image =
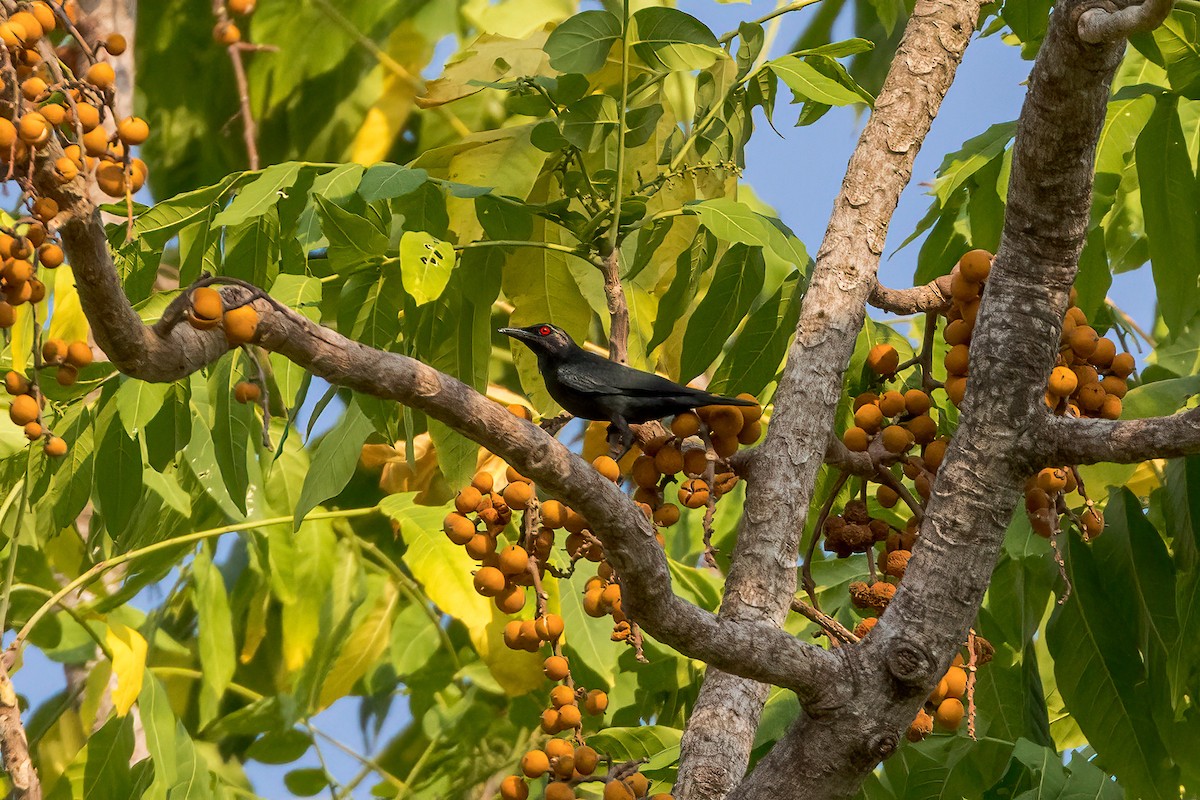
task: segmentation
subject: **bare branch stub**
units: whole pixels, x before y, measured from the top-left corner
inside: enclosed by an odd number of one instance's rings
[[[943,311],[949,307],[951,300],[950,287],[951,275],[944,275],[924,285],[906,289],[891,289],[877,282],[871,291],[868,301],[872,306],[891,313],[903,315],[924,312],[934,312]]]
[[[1077,32],[1082,41],[1097,44],[1122,40],[1135,33],[1149,31],[1159,26],[1171,12],[1174,4],[1173,0],[1145,0],[1125,5],[1108,3],[1081,7],[1078,13]]]

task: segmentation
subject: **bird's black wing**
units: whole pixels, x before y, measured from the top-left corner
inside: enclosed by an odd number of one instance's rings
[[[652,373],[636,370],[588,352],[584,351],[581,356],[559,365],[556,378],[566,387],[574,391],[602,395],[618,395],[630,397],[648,397],[706,395],[706,393],[680,385]]]

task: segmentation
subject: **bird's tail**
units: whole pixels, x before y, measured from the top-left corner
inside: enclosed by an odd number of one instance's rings
[[[725,405],[747,407],[758,405],[757,401],[740,398],[734,398],[717,395],[705,392],[704,395],[704,402],[697,406]]]

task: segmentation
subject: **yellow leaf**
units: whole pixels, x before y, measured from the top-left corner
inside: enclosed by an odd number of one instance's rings
[[[381,658],[388,648],[392,625],[397,611],[399,593],[397,587],[389,581],[384,584],[374,606],[348,638],[322,685],[318,702],[318,710],[327,707],[335,701],[351,692],[355,683]]]
[[[112,693],[112,699],[118,716],[125,716],[133,705],[141,691],[144,675],[147,650],[147,643],[138,632],[127,626],[110,621],[106,631],[106,642],[112,654],[112,668],[117,678],[117,687]]]
[[[254,657],[267,632],[267,619],[271,598],[269,590],[265,584],[257,590],[249,603],[246,626],[242,649],[239,655],[240,662],[244,664],[249,663]]]
[[[29,362],[32,356],[33,338],[33,320],[34,308],[29,302],[16,307],[14,323],[11,330],[11,344],[12,366],[13,371],[24,374],[29,366]],[[36,305],[36,318],[40,323],[45,321],[48,303],[44,300]]]
[[[58,338],[68,342],[77,341],[86,341],[89,329],[87,320],[82,310],[73,273],[69,266],[64,265],[56,269],[53,289],[54,305],[54,313],[51,319],[49,334],[50,338]]]
[[[379,67],[384,73],[383,87],[378,100],[368,111],[351,147],[350,160],[360,164],[369,165],[386,159],[396,139],[403,132],[412,113],[422,68],[429,59],[429,45],[424,36],[416,30],[411,19],[396,28],[389,37],[387,60]]]
[[[542,665],[546,654],[539,652],[514,651],[507,648],[503,641],[503,629],[510,620],[533,618],[533,592],[530,588],[526,609],[518,615],[509,617],[492,606],[492,621],[481,630],[471,630],[470,634],[473,645],[493,676],[509,696],[516,697],[544,687],[547,681],[542,671]]]
[[[467,629],[473,645],[497,681],[510,696],[521,695],[545,683],[540,668],[544,656],[507,650],[502,641],[503,626],[512,618],[501,614],[490,599],[482,597],[474,590],[473,574],[479,567],[461,547],[453,545],[440,530],[442,520],[449,507],[434,508],[412,505],[412,495],[392,495],[381,502],[381,509],[399,523],[400,533],[408,547],[404,560],[416,580],[423,586],[426,596],[443,612],[461,621]],[[529,603],[521,616],[529,616],[532,599],[532,590]]]

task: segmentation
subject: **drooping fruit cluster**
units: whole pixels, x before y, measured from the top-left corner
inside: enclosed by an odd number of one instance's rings
[[[89,46],[73,48],[74,25],[75,5],[54,0],[35,0],[6,15],[0,25],[0,39],[10,51],[5,67],[6,79],[20,88],[20,103],[9,117],[0,118],[0,158],[28,191],[33,189],[31,182],[18,177],[33,153],[61,148],[54,162],[54,173],[61,183],[73,181],[82,173],[93,174],[100,189],[111,197],[124,198],[138,191],[147,179],[146,163],[130,155],[130,148],[144,143],[151,133],[144,119],[133,117],[117,120],[112,110],[116,75],[112,65],[97,58],[105,52],[120,56],[127,46],[123,37],[115,33]],[[83,61],[65,70],[54,47],[69,49],[73,57]],[[44,210],[52,218],[57,212],[57,207]],[[36,202],[54,202],[40,197]]]
[[[924,447],[934,442],[938,435],[938,423],[929,415],[933,405],[930,396],[920,388],[911,388],[906,391],[888,390],[880,394],[865,392],[856,397],[853,406],[855,424],[847,428],[843,436],[843,442],[849,450],[857,452],[867,451],[877,441],[887,452],[897,456],[907,453],[916,445]],[[895,349],[889,345],[877,345],[875,349],[884,348],[896,355]]]
[[[1114,420],[1119,418],[1122,411],[1123,399],[1129,388],[1127,381],[1134,371],[1134,357],[1126,352],[1117,352],[1117,345],[1110,339],[1101,337],[1089,324],[1085,314],[1075,303],[1075,297],[1072,291],[1072,302],[1064,317],[1059,355],[1048,382],[1046,397],[1047,404],[1055,413]]]
[[[65,441],[52,433],[42,420],[42,406],[38,389],[28,378],[14,371],[8,371],[5,376],[4,382],[7,393],[12,397],[9,410],[10,421],[23,428],[25,435],[31,442],[42,440],[46,456],[60,457],[66,454],[68,447]]]
[[[824,545],[826,550],[837,555],[838,558],[846,558],[855,553],[864,553],[876,543],[885,541],[892,529],[885,520],[871,518],[865,503],[860,500],[852,500],[846,504],[841,514],[830,516],[824,524]]]
[[[531,561],[529,552],[520,544],[515,543],[499,548],[500,538],[512,518],[513,509],[525,510],[534,496],[534,490],[529,481],[510,467],[507,472],[508,483],[502,492],[495,489],[493,476],[487,472],[477,473],[471,484],[460,491],[455,498],[455,511],[447,515],[443,524],[443,530],[451,541],[464,547],[469,557],[481,563],[474,575],[474,587],[479,594],[492,599],[502,613],[513,614],[520,612],[525,604],[525,588],[534,584],[534,570],[544,573],[545,559]],[[548,558],[553,538],[540,537],[544,541],[536,547]]]
[[[662,528],[672,525],[680,519],[679,505],[691,509],[703,508],[732,489],[738,479],[728,462],[741,445],[754,444],[762,435],[762,407],[755,406],[709,406],[677,415],[671,422],[671,433],[648,442],[642,447],[643,453],[633,463],[631,477],[636,487],[633,499],[648,508],[655,523]],[[676,493],[678,505],[665,500],[667,486],[683,475]],[[749,394],[740,394],[739,399],[756,400]]]
[[[211,330],[219,325],[223,327],[228,343],[234,346],[250,343],[256,337],[260,315],[249,303],[226,309],[220,292],[207,286],[201,286],[191,290],[190,298],[191,302],[186,315],[190,324],[198,330]]]
[[[1079,479],[1077,470],[1074,466],[1044,468],[1027,480],[1025,488],[1025,509],[1034,533],[1049,540],[1060,530],[1060,517],[1065,514],[1073,516],[1084,539],[1090,541],[1102,533],[1105,526],[1104,515],[1087,496]],[[1066,495],[1078,492],[1082,496],[1085,508],[1076,516],[1070,510],[1066,501]]]
[[[16,318],[15,308],[24,304],[41,302],[46,297],[46,288],[39,276],[41,266],[51,270],[63,263],[63,251],[59,245],[50,240],[44,220],[31,216],[19,218],[12,228],[0,228],[0,290],[4,291],[0,303],[0,328],[11,328]],[[30,213],[49,212],[54,200],[42,199],[30,202]],[[58,212],[56,204],[47,220]]]
[[[960,727],[966,715],[965,701],[970,688],[969,667],[961,654],[955,654],[951,665],[915,717],[906,734],[909,741],[918,742],[931,733],[936,725],[939,729],[952,732]],[[990,643],[976,636],[974,640],[975,658],[975,667],[989,663],[995,650]]]
[[[93,353],[87,342],[79,340],[68,343],[62,339],[50,338],[43,343],[42,350],[42,357],[45,364],[49,366],[57,366],[56,379],[61,386],[72,386],[78,378],[79,371],[92,363],[93,359]]]
[[[529,781],[547,778],[543,796],[547,800],[576,800],[575,786],[583,780],[604,781],[603,799],[608,800],[633,800],[647,796],[651,784],[646,776],[632,769],[637,763],[614,765],[611,758],[604,757],[587,744],[573,745],[569,740],[552,738],[541,748],[527,751],[520,760],[521,774],[508,776],[501,784],[500,793],[502,800],[526,800],[529,796]],[[672,800],[672,794],[660,793],[652,796],[649,800]],[[602,777],[595,774],[602,767],[606,769]]]

